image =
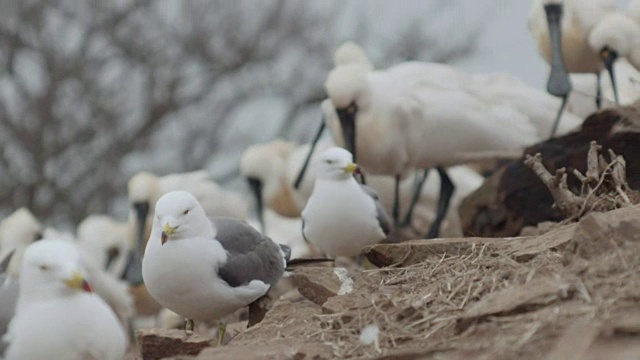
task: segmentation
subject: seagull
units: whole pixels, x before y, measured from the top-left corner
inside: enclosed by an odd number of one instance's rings
[[[560,101],[550,95],[532,88],[519,80],[504,74],[467,74],[443,64],[420,62],[405,62],[381,71],[373,71],[370,65],[354,58],[354,63],[337,66],[329,72],[325,84],[329,101],[322,107],[333,141],[350,151],[355,148],[358,155],[353,159],[371,174],[396,176],[396,184],[411,170],[436,168],[441,179],[441,188],[436,219],[426,237],[431,238],[437,237],[455,187],[446,171],[447,167],[469,161],[464,154],[499,150],[520,149],[546,138],[555,113],[552,109]],[[581,124],[581,119],[571,113],[564,113],[560,131],[564,133]],[[352,42],[341,46],[356,47]]]
[[[19,278],[20,288],[15,314],[10,324],[6,337],[9,343],[4,360],[22,360],[55,359],[78,360],[88,359],[103,360],[121,360],[125,354],[127,342],[125,333],[115,314],[101,298],[91,292],[91,288],[83,276],[79,261],[79,254],[76,248],[68,242],[54,239],[46,239],[31,245],[25,250]]]
[[[208,216],[227,216],[242,219],[248,219],[248,203],[241,195],[224,189],[210,178],[205,170],[191,172],[171,174],[159,177],[149,172],[140,172],[131,177],[128,183],[128,198],[132,208],[129,218],[130,225],[135,229],[135,250],[131,255],[131,259],[127,267],[126,279],[133,285],[141,285],[142,281],[140,266],[141,257],[145,246],[144,242],[149,236],[149,230],[148,226],[153,216],[153,211],[151,207],[165,193],[176,190],[181,190],[190,192],[198,199]]]
[[[551,67],[547,88],[550,94],[561,98],[562,102],[550,136],[554,136],[560,117],[567,102],[569,94],[572,90],[572,86],[568,73],[586,73],[595,74],[597,78],[597,85],[596,106],[600,109],[601,101],[601,89],[600,72],[604,68],[598,51],[593,51],[588,42],[590,32],[607,13],[616,9],[616,0],[532,0],[528,18],[528,28],[535,41],[539,53]]]
[[[268,290],[280,280],[284,273],[286,258],[281,247],[244,222],[236,219],[219,217],[209,218],[195,196],[185,191],[171,191],[159,198],[155,207],[155,214],[150,237],[147,243],[142,265],[142,274],[149,293],[163,306],[186,318],[185,329],[193,331],[194,320],[203,321],[218,319],[250,304],[267,294]],[[217,343],[222,344],[226,326],[220,321]]]
[[[12,253],[7,272],[15,277],[19,276],[25,250],[30,244],[41,241],[44,237],[54,237],[59,240],[63,239],[78,249],[80,256],[80,261],[88,276],[96,293],[111,306],[123,323],[127,321],[134,314],[133,300],[126,283],[106,272],[103,268],[88,251],[73,240],[70,235],[50,228],[45,228],[27,208],[20,208],[0,223],[0,244],[1,252],[0,259],[6,259],[7,253]],[[93,237],[100,237],[102,233],[94,233]],[[9,310],[13,313],[13,307]]]
[[[322,153],[315,165],[317,174],[313,192],[302,213],[304,237],[326,255],[330,257],[359,255],[364,246],[378,243],[386,239],[391,229],[390,221],[374,190],[367,186],[358,183],[352,175],[358,170],[358,165],[352,162],[353,158],[351,153],[344,149],[337,147],[332,147]]]

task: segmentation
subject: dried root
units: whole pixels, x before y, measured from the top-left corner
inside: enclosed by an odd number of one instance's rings
[[[572,174],[583,184],[579,196],[570,190],[567,184],[567,174],[565,168],[558,169],[554,177],[545,167],[542,163],[542,157],[539,153],[534,156],[527,155],[524,164],[531,168],[547,187],[555,201],[554,206],[558,209],[570,220],[575,220],[580,218],[590,211],[605,211],[630,205],[639,201],[638,193],[634,190],[630,189],[626,179],[626,163],[623,157],[615,154],[614,150],[608,149],[610,159],[608,163],[603,155],[597,153],[603,148],[592,140],[587,156],[587,169],[584,175],[575,169]]]

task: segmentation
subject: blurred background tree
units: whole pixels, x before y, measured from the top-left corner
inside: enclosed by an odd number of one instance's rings
[[[417,21],[397,25],[396,31],[373,38],[377,20],[361,11],[369,2],[279,0],[211,1],[91,0],[86,1],[0,0],[0,215],[4,215],[23,205],[48,223],[73,225],[90,213],[110,213],[122,218],[126,215],[126,181],[137,171],[146,170],[161,174],[207,168],[219,182],[237,185],[237,163],[242,151],[251,144],[281,137],[300,142],[309,141],[320,119],[318,104],[325,96],[323,86],[325,76],[332,67],[332,52],[343,40],[353,40],[365,46],[377,66],[382,67],[407,59],[451,62],[470,55],[487,16],[479,16],[454,36],[446,36],[456,24],[442,17],[461,5],[448,0],[431,0],[428,12]]]

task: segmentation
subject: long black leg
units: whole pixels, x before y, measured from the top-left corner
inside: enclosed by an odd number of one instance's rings
[[[399,222],[400,210],[400,175],[396,175],[395,178],[394,200],[394,203],[392,211],[392,215],[394,220],[394,224],[397,226]]]
[[[301,183],[304,177],[305,172],[308,167],[310,160],[317,144],[325,128],[325,122],[324,118],[323,118],[311,145],[309,152],[301,169],[293,185],[296,190],[299,189]]]
[[[595,73],[597,82],[596,87],[596,105],[597,109],[601,109],[602,103],[602,93],[601,80],[601,76],[600,72],[596,72],[598,73]]]
[[[417,179],[414,186],[414,190],[410,204],[407,212],[403,221],[401,225],[404,226],[410,225],[413,216],[413,212],[416,205],[420,197],[423,186],[427,178],[430,169],[425,169],[421,177]]]
[[[429,231],[426,236],[427,239],[430,239],[438,237],[441,224],[445,217],[449,207],[450,201],[454,191],[455,187],[448,175],[445,169],[441,167],[436,167],[441,180],[440,195],[438,203],[438,207],[436,217]]]
[[[553,125],[550,135],[550,139],[551,137],[552,139],[557,131],[562,114],[567,103],[568,98],[568,94],[567,96],[562,97],[562,102],[555,119]]]

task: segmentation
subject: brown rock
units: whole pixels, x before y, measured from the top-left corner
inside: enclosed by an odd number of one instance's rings
[[[568,296],[568,291],[571,287],[569,284],[556,279],[544,278],[537,278],[525,284],[512,286],[501,291],[489,294],[476,303],[472,304],[458,320],[456,326],[459,331],[463,331],[471,324],[487,316],[491,315],[510,314],[521,309],[525,312],[533,306],[543,305]]]
[[[313,302],[319,305],[323,305],[328,299],[344,292],[348,290],[349,284],[344,282],[349,282],[347,270],[343,268],[313,267],[303,267],[295,269],[292,276],[293,280],[301,295]],[[346,277],[341,279],[341,276]]]
[[[238,359],[247,360],[281,360],[326,359],[330,358],[331,350],[331,346],[320,343],[302,343],[298,341],[287,339],[282,339],[278,340],[274,340],[264,344],[250,344],[238,346],[227,346],[216,348],[209,348],[201,352],[194,360],[234,360]]]
[[[579,221],[574,238],[571,244],[574,248],[576,253],[584,259],[590,259],[601,254],[616,250],[619,245],[627,241],[640,241],[640,206],[637,205],[602,213],[591,213],[587,215]]]
[[[143,360],[155,360],[182,355],[196,355],[205,348],[210,346],[214,340],[210,338],[205,338],[195,333],[187,335],[184,330],[172,329],[152,329],[146,330],[138,331],[137,336],[141,355]]]
[[[548,190],[533,172],[523,164],[524,157],[520,160],[512,162],[486,180],[485,184],[465,199],[460,206],[460,216],[465,235],[471,236],[504,237],[518,235],[524,226],[533,226],[544,221],[559,221],[564,218],[556,209],[552,208],[553,200]],[[593,114],[586,119],[580,131],[539,143],[525,150],[525,154],[533,155],[541,152],[545,167],[552,172],[562,167],[566,167],[569,174],[575,169],[585,173],[587,165],[587,154],[592,140],[596,140],[605,150],[610,148],[626,160],[629,186],[634,189],[640,188],[640,131],[640,113],[636,108],[627,107],[607,110]],[[569,187],[576,192],[580,191],[578,179],[569,176]]]
[[[425,260],[431,257],[441,258],[443,254],[455,255],[468,252],[474,247],[485,246],[485,251],[498,251],[505,252],[518,260],[526,260],[543,251],[557,247],[568,242],[573,238],[576,224],[558,226],[543,235],[532,237],[494,238],[460,238],[425,240],[415,240],[394,244],[377,244],[366,248],[364,252],[370,262],[379,267],[390,266],[408,266]]]

